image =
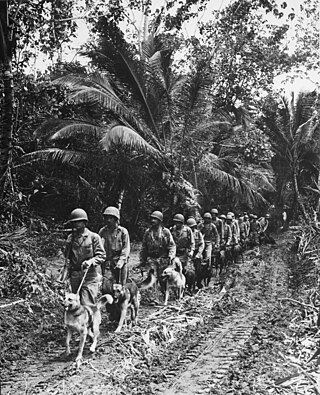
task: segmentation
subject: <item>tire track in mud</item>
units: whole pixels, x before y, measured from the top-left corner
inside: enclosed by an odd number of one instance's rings
[[[249,315],[246,309],[234,314],[226,318],[221,326],[208,333],[208,338],[204,343],[199,345],[198,349],[191,352],[181,363],[188,363],[187,369],[179,374],[179,376],[173,383],[163,390],[158,391],[157,394],[168,395],[173,395],[180,394],[189,395],[201,394],[206,390],[210,390],[226,373],[232,364],[236,362],[238,355],[245,343],[249,338],[254,327],[257,324],[260,310],[251,311]]]
[[[279,250],[268,247],[263,249],[254,261],[255,266],[249,266],[247,260],[239,269],[237,276],[238,286],[229,292],[235,297],[240,298],[245,297],[248,305],[228,316],[208,332],[207,339],[203,341],[184,358],[176,368],[165,375],[170,381],[154,387],[154,393],[158,395],[194,395],[208,393],[226,376],[231,366],[238,362],[241,350],[245,347],[245,343],[249,340],[252,332],[267,309],[272,309],[272,304],[276,302],[278,298],[286,296],[288,282],[287,278],[288,270],[285,262],[286,258],[283,253],[279,254]],[[256,288],[250,289],[250,277],[254,281],[252,276],[253,267],[260,278]],[[249,283],[246,285],[246,276]],[[253,302],[256,306],[252,307]]]

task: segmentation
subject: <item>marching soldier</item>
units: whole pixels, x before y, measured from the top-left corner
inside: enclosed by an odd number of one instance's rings
[[[151,225],[145,232],[143,238],[142,247],[140,253],[140,265],[147,268],[148,270],[153,269],[156,277],[159,281],[162,272],[176,255],[176,246],[171,233],[170,230],[163,226],[163,214],[159,211],[155,211],[150,215]]]
[[[99,234],[102,238],[106,254],[106,259],[102,266],[103,283],[102,288],[103,293],[112,293],[112,284],[115,283],[126,284],[128,273],[128,263],[130,251],[130,240],[128,230],[120,225],[120,212],[116,207],[110,206],[104,210],[103,214],[105,225],[104,227],[100,229]]]
[[[68,222],[72,228],[72,233],[68,236],[65,249],[66,265],[66,270],[62,278],[64,281],[69,275],[72,292],[76,294],[80,285],[86,270],[88,269],[82,286],[80,292],[80,301],[82,305],[92,305],[96,303],[99,287],[99,276],[96,267],[105,261],[105,253],[102,241],[98,234],[91,231],[86,227],[88,220],[87,212],[79,207],[71,212],[71,217]]]
[[[170,229],[174,241],[176,245],[176,255],[180,260],[182,264],[183,270],[185,272],[187,266],[190,258],[192,258],[194,253],[195,247],[194,235],[192,231],[188,226],[184,225],[184,216],[181,214],[176,214],[173,218],[174,226]]]

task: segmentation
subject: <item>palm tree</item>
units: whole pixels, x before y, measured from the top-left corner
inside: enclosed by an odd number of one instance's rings
[[[287,96],[281,96],[280,103],[273,103],[273,109],[266,109],[265,115],[263,120],[267,126],[266,133],[269,135],[275,155],[273,162],[274,169],[277,177],[277,188],[279,199],[279,203],[283,205],[289,202],[283,201],[283,197],[292,198],[292,206],[293,218],[297,217],[299,208],[304,218],[307,219],[307,211],[302,196],[308,188],[312,186],[306,176],[306,172],[318,178],[320,166],[320,148],[319,141],[320,135],[319,112],[319,106],[316,110],[316,92],[293,91]]]
[[[185,179],[192,179],[197,182],[196,168],[206,176],[210,168],[210,177],[253,204],[256,199],[263,200],[250,181],[244,178],[240,179],[236,164],[231,165],[233,159],[231,156],[218,159],[202,148],[208,138],[207,131],[211,131],[210,142],[217,140],[224,131],[223,122],[219,121],[212,113],[209,90],[212,77],[209,69],[210,59],[204,58],[196,59],[191,65],[191,71],[180,74],[173,72],[173,50],[164,46],[156,33],[156,25],[141,47],[144,55],[134,53],[122,39],[115,41],[102,36],[99,48],[89,53],[100,72],[92,75],[66,75],[55,82],[69,86],[70,92],[70,100],[82,108],[95,107],[94,117],[63,120],[49,120],[37,131],[37,135],[49,148],[28,155],[25,159],[29,161],[37,157],[54,159],[69,165],[85,166],[86,158],[93,147],[101,166],[108,166],[111,151],[117,147],[129,156],[131,161],[140,162],[141,169],[146,169],[145,163],[150,157],[157,169],[167,174],[164,178],[173,193],[173,200],[177,202],[177,196],[182,193],[188,194],[190,205],[196,205],[196,192]],[[194,137],[205,131],[202,141],[197,145]],[[193,164],[193,177],[189,177],[188,170],[189,163]],[[123,184],[119,190],[120,195],[127,186]],[[98,153],[99,148],[104,150],[106,154]],[[122,174],[129,174],[122,169]],[[122,176],[122,180],[130,178]]]

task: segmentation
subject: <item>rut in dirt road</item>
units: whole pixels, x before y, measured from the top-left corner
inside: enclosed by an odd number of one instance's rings
[[[232,365],[236,363],[240,352],[266,309],[272,309],[272,304],[279,298],[286,296],[287,271],[286,264],[279,253],[279,249],[268,247],[262,249],[258,260],[252,265],[252,261],[247,261],[240,266],[236,281],[237,285],[228,292],[234,297],[246,300],[246,306],[223,320],[218,327],[214,327],[208,334],[207,339],[188,355],[181,363],[180,369],[169,374],[169,383],[160,385],[154,388],[157,395],[193,395],[207,393],[212,390],[226,374]],[[258,275],[256,279],[253,275],[254,271]],[[210,319],[208,325],[210,326]]]

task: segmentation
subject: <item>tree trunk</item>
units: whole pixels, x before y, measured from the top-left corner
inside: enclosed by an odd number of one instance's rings
[[[7,176],[10,169],[11,160],[12,152],[12,138],[13,116],[13,90],[12,86],[13,82],[11,70],[10,65],[7,70],[5,70],[3,74],[4,92],[3,105],[2,112],[2,125],[0,137],[0,196],[1,200],[4,196],[7,182]]]
[[[294,194],[293,209],[293,219],[297,220],[298,208],[299,207],[303,216],[306,221],[308,220],[308,217],[304,206],[301,200],[301,199],[298,186],[297,176],[297,172],[294,168],[293,173],[293,178],[292,176]]]
[[[0,1],[0,61],[3,72],[2,79],[3,77],[4,93],[1,121],[2,121],[0,137],[0,198],[3,199],[5,192],[8,172],[10,168],[12,152],[12,140],[13,118],[13,81],[11,64],[12,54],[12,35],[10,34],[8,20],[8,6],[7,1]]]

